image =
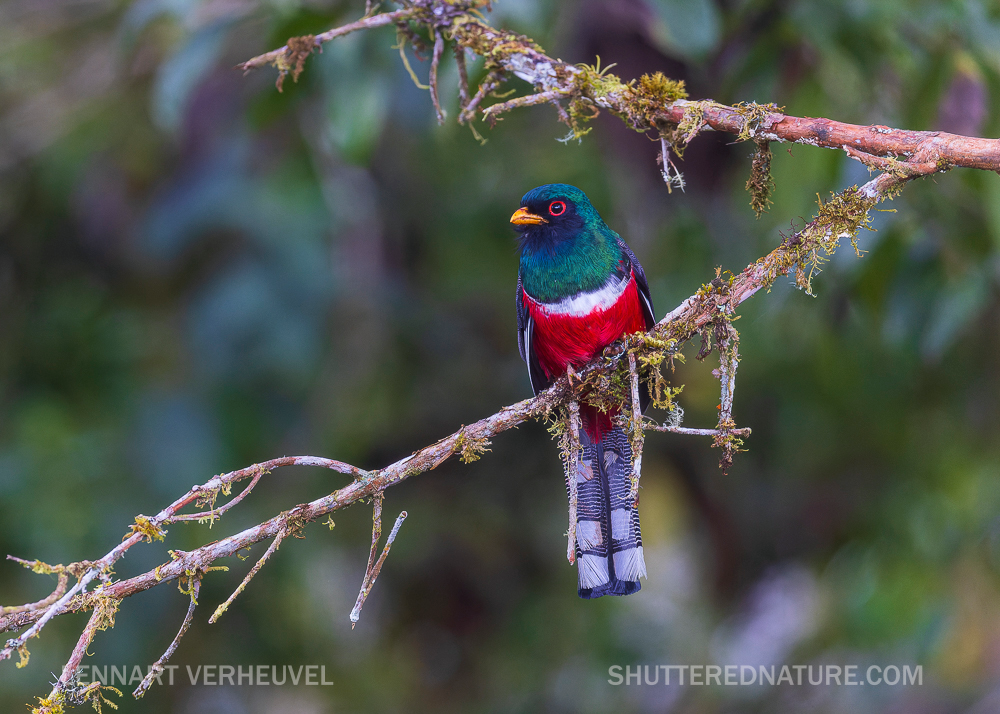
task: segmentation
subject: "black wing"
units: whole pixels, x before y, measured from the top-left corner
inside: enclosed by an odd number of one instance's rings
[[[525,334],[529,317],[526,309],[524,305],[522,279],[519,269],[517,278],[516,301],[516,310],[518,337],[518,343],[519,353],[522,360],[526,360],[525,341]]]
[[[656,322],[654,310],[646,277],[643,268],[635,255],[627,244],[622,240],[620,236],[616,236],[619,245],[629,258],[634,276],[635,276],[640,295],[642,299],[646,330],[651,329]]]
[[[533,392],[536,395],[550,386],[553,381],[546,377],[540,366],[532,344],[534,322],[524,304],[524,294],[521,276],[519,270],[517,283],[516,304],[518,335],[518,344],[520,356],[526,363],[528,367],[529,378]]]

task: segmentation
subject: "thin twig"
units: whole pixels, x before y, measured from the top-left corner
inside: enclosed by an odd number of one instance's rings
[[[165,668],[165,664],[175,652],[181,639],[190,627],[195,610],[198,604],[197,600],[201,583],[201,572],[191,576],[190,591],[190,602],[186,615],[176,636],[163,654],[150,668],[143,680],[133,692],[133,697],[137,699],[142,697],[152,684],[154,679],[158,680]]]
[[[438,71],[440,63],[445,47],[444,39],[441,33],[435,27],[434,34],[434,42],[432,58],[429,75],[429,86],[432,102],[435,109],[437,120],[440,126],[444,124],[447,114],[440,104],[438,92]]]
[[[628,356],[629,362],[631,397],[631,423],[630,427],[633,456],[633,464],[629,497],[629,502],[637,506],[638,492],[641,474],[641,466],[644,442],[643,421],[639,396],[639,377],[636,362],[635,354],[630,352]]]
[[[222,506],[206,511],[189,514],[183,514],[172,516],[167,522],[199,521],[200,522],[207,519],[211,522],[240,502],[250,493],[266,472],[260,470],[253,478],[250,484],[236,497]]]
[[[569,511],[569,520],[567,552],[567,559],[572,566],[576,561],[577,531],[578,499],[578,482],[580,469],[581,449],[579,434],[581,425],[578,402],[574,400],[568,403],[569,420],[568,429],[568,442],[569,446],[566,467],[566,475],[568,487]]]
[[[372,568],[367,572],[354,607],[350,615],[352,630],[359,620],[363,605],[372,589],[402,523],[408,515],[406,511],[402,511],[397,518],[390,533],[381,555]]]
[[[560,122],[572,128],[573,123],[571,118],[558,99],[551,101],[551,105],[556,109]]]
[[[329,30],[314,37],[317,46],[328,41],[360,30],[371,29],[405,21],[415,14],[415,8],[404,8],[396,11],[365,17],[353,23]],[[236,66],[246,72],[250,70],[268,65],[273,65],[287,72],[287,67],[283,68],[282,63],[287,57],[289,48],[287,44],[279,48],[253,58]]]
[[[369,557],[366,568],[366,573],[363,582],[369,579],[375,564],[378,551],[378,546],[381,536],[381,518],[384,499],[384,491],[379,491],[373,498],[373,517],[372,540]]]
[[[554,102],[566,96],[565,92],[553,90],[551,91],[540,92],[519,97],[497,104],[495,104],[483,110],[483,119],[493,124],[497,119],[499,114],[509,111],[516,108],[532,106],[539,104]]]
[[[916,156],[908,161],[900,161],[896,158],[876,156],[859,150],[845,144],[842,148],[848,156],[860,162],[871,170],[876,170],[898,175],[907,178],[917,177],[941,170],[940,166],[935,161],[919,161]]]
[[[229,607],[234,600],[245,588],[272,554],[277,550],[281,543],[288,533],[288,530],[283,530],[278,532],[271,544],[262,556],[247,574],[242,582],[224,603],[218,606],[208,622],[213,625]]]
[[[732,464],[735,453],[739,451],[743,442],[732,434],[735,424],[732,415],[736,375],[739,360],[738,349],[738,333],[724,316],[715,328],[720,359],[720,365],[717,373],[720,380],[720,389],[719,420],[716,429],[721,433],[714,439],[713,446],[720,448],[721,452],[719,465],[723,473],[727,473]]]
[[[660,137],[661,151],[661,175],[667,187],[668,193],[671,193],[674,186],[678,187],[684,193],[686,184],[683,175],[674,163],[670,157],[670,145],[666,138],[662,136]]]
[[[494,72],[490,72],[480,83],[476,93],[473,97],[466,105],[465,109],[460,113],[459,122],[463,124],[468,123],[476,118],[476,110],[478,106],[487,95],[499,86],[500,82],[500,75]]]
[[[103,600],[94,610],[67,662],[64,666],[61,675],[53,688],[52,693],[54,694],[64,689],[75,677],[81,663],[98,630],[105,630],[114,624],[114,616],[119,604],[120,600],[108,598]]]
[[[460,116],[465,110],[469,100],[469,84],[465,52],[465,48],[456,44],[453,49],[459,78],[458,83],[459,111]]]
[[[739,362],[738,343],[738,332],[726,321],[723,330],[724,335],[718,342],[718,347],[720,358],[719,376],[721,388],[719,418],[720,425],[724,423],[731,423],[735,388],[736,374]]]
[[[703,429],[682,427],[678,427],[667,425],[663,426],[651,423],[647,421],[644,426],[648,430],[696,436],[718,436],[727,433],[739,436],[750,436],[751,432],[751,428],[740,428],[729,430],[725,432],[715,429]]]
[[[49,606],[60,598],[65,592],[67,585],[69,575],[65,572],[58,573],[58,581],[55,590],[47,597],[39,601],[18,606],[0,607],[0,615],[4,615],[41,610]],[[8,559],[23,562],[16,558],[8,555]]]

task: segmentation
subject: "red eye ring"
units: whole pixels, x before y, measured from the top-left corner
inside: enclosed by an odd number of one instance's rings
[[[560,200],[557,200],[550,203],[548,207],[548,211],[550,215],[555,216],[559,216],[565,213],[566,209],[566,203]]]

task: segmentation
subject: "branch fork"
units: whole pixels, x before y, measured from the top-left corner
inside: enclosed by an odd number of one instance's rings
[[[408,516],[407,511],[402,511],[397,518],[391,531],[381,554],[376,561],[377,548],[381,535],[381,520],[384,491],[378,491],[373,498],[373,519],[372,542],[365,576],[354,607],[350,615],[352,630],[360,619],[361,611],[366,600],[372,589],[384,562],[403,522]]]

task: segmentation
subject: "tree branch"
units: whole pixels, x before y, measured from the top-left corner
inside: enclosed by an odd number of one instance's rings
[[[367,570],[358,597],[350,615],[353,630],[360,617],[361,611],[366,600],[371,591],[403,521],[407,518],[407,511],[402,511],[397,518],[391,530],[383,550],[377,562],[374,558],[381,533],[381,520],[382,494],[378,493],[373,512],[373,540]]]
[[[893,160],[880,171],[894,167],[911,178],[960,167],[1000,171],[1000,140],[959,136],[945,132],[900,130],[880,125],[855,125],[823,118],[795,117],[782,113],[778,107],[751,102],[728,106],[710,100],[694,101],[687,99],[682,83],[672,81],[658,74],[627,82],[596,67],[569,64],[548,56],[528,37],[491,27],[473,13],[488,3],[481,1],[414,0],[401,10],[372,16],[313,37],[316,46],[350,32],[405,22],[423,30],[432,38],[439,32],[459,48],[468,49],[485,58],[488,71],[516,76],[532,85],[545,99],[517,98],[493,113],[546,101],[557,95],[571,100],[570,119],[581,126],[600,108],[611,110],[633,129],[677,137],[670,143],[681,151],[701,130],[708,129],[737,135],[742,140],[789,142],[846,151],[853,158],[862,160],[861,154]],[[244,62],[239,67],[247,71],[270,63],[286,74],[301,59],[292,43]],[[478,102],[468,107],[459,121],[467,121]]]

